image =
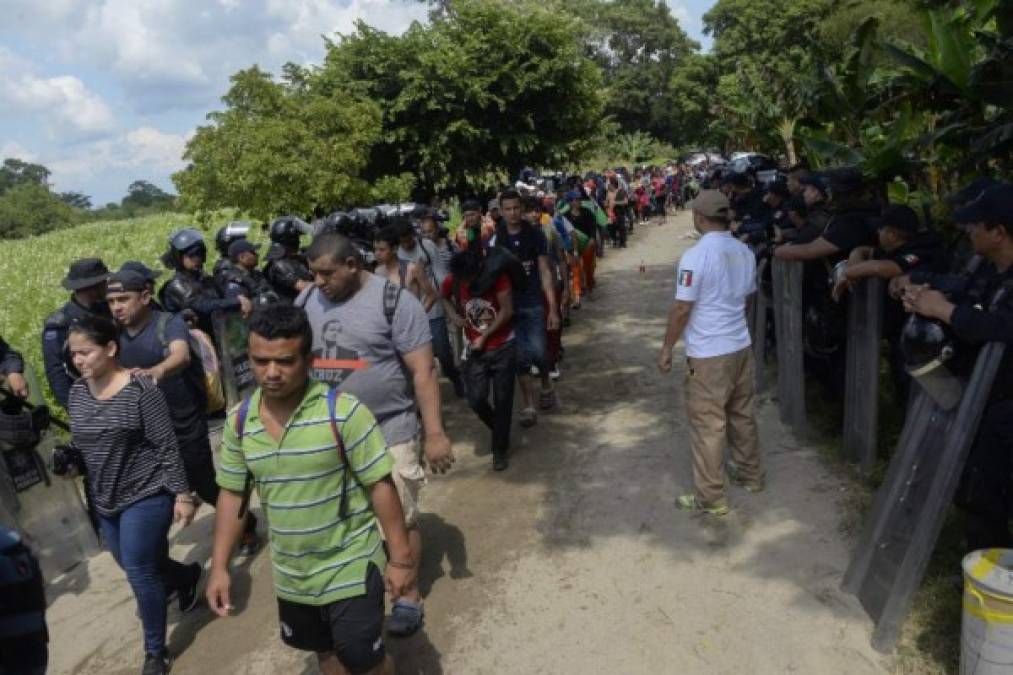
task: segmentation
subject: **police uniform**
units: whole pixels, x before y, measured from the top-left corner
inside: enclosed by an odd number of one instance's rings
[[[299,293],[296,286],[299,281],[311,282],[313,277],[305,257],[297,253],[290,252],[278,244],[273,244],[267,255],[267,261],[263,273],[267,281],[278,296],[288,302],[293,302]]]
[[[72,297],[63,307],[45,318],[42,335],[42,351],[46,377],[54,396],[60,405],[66,408],[70,387],[79,375],[70,358],[67,341],[70,325],[76,320],[85,316],[93,315],[110,316],[109,308],[104,301],[87,308]],[[67,290],[76,291],[96,286],[106,281],[109,271],[101,260],[96,258],[88,258],[75,261],[71,266],[62,284]]]
[[[186,309],[192,310],[197,314],[199,327],[208,334],[213,334],[211,323],[211,314],[216,311],[232,311],[240,309],[240,301],[236,297],[222,298],[212,278],[205,275],[201,272],[177,269],[175,275],[160,290],[159,299],[166,312],[179,313]]]
[[[0,336],[0,374],[20,373],[24,373],[24,362],[21,354],[16,351]]]

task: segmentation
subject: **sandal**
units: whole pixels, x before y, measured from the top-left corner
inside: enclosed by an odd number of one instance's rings
[[[393,603],[391,614],[387,622],[387,631],[392,635],[400,637],[407,637],[418,631],[423,624],[424,612],[421,602],[416,603],[404,598],[400,598]]]
[[[546,391],[544,390],[540,393],[539,404],[540,409],[544,411],[549,411],[557,408],[558,402],[554,388]]]

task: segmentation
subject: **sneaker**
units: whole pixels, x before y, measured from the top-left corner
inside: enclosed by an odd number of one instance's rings
[[[144,664],[140,675],[164,675],[171,670],[172,663],[172,659],[167,650],[163,650],[161,654],[146,654]]]
[[[761,493],[765,488],[765,480],[762,478],[757,481],[746,481],[740,478],[738,467],[733,460],[728,460],[725,465],[726,472],[731,483],[743,488],[748,492],[753,493]]]
[[[259,549],[260,541],[255,531],[251,531],[247,532],[244,532],[240,540],[238,551],[238,555],[247,557],[254,555]]]
[[[679,496],[676,501],[676,506],[679,510],[692,511],[698,511],[717,516],[723,516],[728,514],[730,510],[726,502],[722,500],[713,504],[706,504],[698,500],[694,494]]]
[[[557,365],[551,372],[550,370],[549,376],[551,380],[556,380],[560,379],[561,375],[561,368]]]
[[[519,422],[522,427],[534,427],[537,423],[537,412],[532,408],[523,408],[519,415]]]
[[[191,571],[192,579],[188,585],[179,590],[178,601],[180,612],[185,613],[191,611],[196,605],[200,597],[199,592],[199,584],[203,569],[201,564],[195,562],[188,566]]]
[[[494,454],[493,459],[493,470],[499,472],[497,471],[502,471],[508,468],[509,464],[506,454]]]

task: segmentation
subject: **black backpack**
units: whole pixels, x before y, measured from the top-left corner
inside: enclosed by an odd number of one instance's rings
[[[193,394],[198,407],[202,414],[206,411],[208,403],[207,383],[204,366],[201,356],[201,348],[187,331],[187,342],[190,353],[190,361],[188,366],[182,371],[181,375],[188,388]],[[156,321],[156,336],[163,349],[163,355],[168,355],[169,343],[166,335],[168,322],[176,315],[166,312],[162,312]]]

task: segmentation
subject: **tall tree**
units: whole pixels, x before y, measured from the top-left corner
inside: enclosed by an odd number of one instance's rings
[[[225,110],[208,114],[209,124],[200,127],[188,144],[183,158],[189,162],[188,167],[172,176],[185,207],[202,213],[222,207],[239,207],[264,221],[286,212],[305,216],[337,206],[349,206],[369,196],[369,187],[360,174],[380,133],[380,109],[376,104],[350,93],[327,95],[308,91],[301,78],[306,73],[298,67],[289,66],[281,83],[255,66],[234,74],[229,92],[223,98]]]
[[[599,0],[584,4],[580,10],[591,27],[589,43],[593,58],[604,70],[606,86],[606,111],[622,129],[629,131],[645,131],[660,139],[671,142],[684,130],[679,128],[683,101],[673,98],[671,89],[672,79],[679,67],[692,57],[699,45],[687,37],[664,0]]]
[[[16,185],[29,184],[48,186],[48,180],[51,174],[49,170],[44,166],[13,158],[6,158],[0,168],[0,194]]]
[[[533,0],[454,0],[451,11],[426,25],[414,24],[401,37],[391,36],[359,23],[355,32],[330,45],[324,65],[310,77],[310,88],[323,96],[364,97],[380,102],[383,112],[383,135],[369,154],[368,176],[377,177],[412,172],[424,192],[451,189],[461,192],[488,187],[526,165],[560,166],[583,156],[602,119],[602,77],[576,37],[585,29],[580,20]]]

